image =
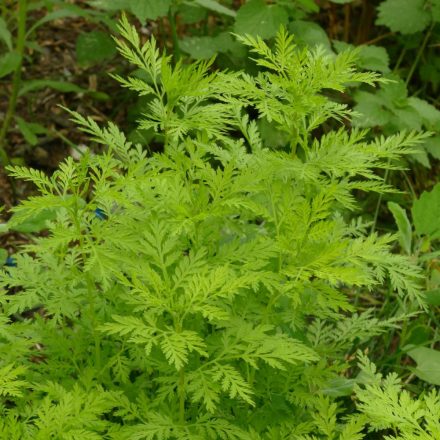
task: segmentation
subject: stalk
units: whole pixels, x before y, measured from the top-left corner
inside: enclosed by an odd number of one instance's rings
[[[421,46],[420,47],[417,53],[413,63],[411,66],[410,70],[406,79],[406,85],[408,86],[422,55],[430,38],[434,26],[434,22],[430,27],[425,36]]]
[[[27,10],[27,0],[18,0],[18,18],[17,16],[18,27],[16,47],[16,51],[19,55],[19,62],[13,74],[12,90],[8,105],[7,111],[0,130],[0,161],[3,165],[7,165],[11,162],[5,148],[5,143],[6,135],[9,129],[13,116],[14,116],[17,103],[18,94],[21,82],[21,70],[23,62],[24,49],[25,45]]]
[[[178,387],[179,399],[179,422],[182,424],[186,423],[185,422],[185,372],[183,367],[182,367],[179,372],[179,383]]]
[[[89,318],[90,324],[92,329],[92,333],[94,341],[94,345],[95,365],[98,371],[101,369],[101,340],[96,328],[97,327],[96,320],[96,312],[95,314],[96,307],[94,293],[94,283],[89,273],[83,271],[86,280],[87,286],[87,295]],[[83,270],[86,264],[86,257],[83,251],[85,244],[79,216],[79,210],[78,201],[76,201],[74,210],[73,219],[78,236],[79,246],[81,253],[82,264]]]

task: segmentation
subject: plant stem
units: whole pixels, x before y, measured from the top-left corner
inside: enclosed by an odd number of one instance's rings
[[[385,39],[391,36],[395,35],[395,32],[387,32],[387,33],[380,35],[363,43],[365,45],[372,45],[377,43],[384,39]]]
[[[7,111],[0,130],[0,161],[3,165],[7,165],[11,162],[5,148],[5,143],[6,135],[15,112],[21,80],[21,70],[23,61],[25,43],[27,10],[27,0],[18,0],[18,15],[17,19],[18,23],[18,29],[16,45],[16,51],[19,56],[19,62],[13,74],[12,90],[8,105]]]
[[[377,223],[379,212],[383,197],[383,193],[380,193],[379,196],[376,206],[374,215],[373,222],[371,229],[371,233],[372,235],[375,231]],[[388,180],[389,174],[390,173],[389,168],[387,168],[385,172],[384,178],[383,180],[384,184],[386,184]],[[390,161],[390,159],[388,159],[388,165],[389,167]]]
[[[79,195],[77,193],[73,217],[73,221],[77,232],[82,263],[82,269],[87,285],[87,296],[89,317],[89,321],[91,326],[94,343],[95,366],[98,372],[101,368],[101,340],[99,334],[96,329],[97,328],[96,319],[96,305],[94,293],[95,289],[93,280],[90,275],[90,273],[85,271],[85,267],[87,262],[85,254],[83,251],[85,247],[84,236],[81,225],[79,204],[78,199]]]
[[[185,372],[183,367],[182,367],[179,372],[179,383],[178,387],[179,399],[179,422],[184,425],[185,419]]]
[[[406,85],[408,86],[409,83],[413,75],[422,55],[431,35],[434,26],[434,22],[428,30],[420,47],[417,53],[413,63],[411,66],[410,70],[406,79]]]

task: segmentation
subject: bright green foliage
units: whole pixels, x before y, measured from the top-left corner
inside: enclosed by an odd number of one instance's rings
[[[361,356],[361,363],[362,373],[360,378],[365,385],[356,387],[356,396],[359,401],[358,406],[365,416],[368,423],[374,431],[391,430],[395,433],[380,437],[389,440],[432,440],[440,437],[440,395],[433,391],[417,399],[413,399],[410,394],[402,389],[402,385],[395,374],[391,374],[385,378],[376,372],[376,368],[365,357]]]
[[[162,135],[163,151],[149,156],[138,146],[131,144],[112,122],[101,128],[93,119],[71,113],[80,128],[105,147],[101,155],[85,154],[77,163],[69,157],[52,176],[24,167],[8,168],[14,177],[34,182],[40,193],[15,208],[11,228],[51,208],[57,217],[47,222],[48,235],[34,238],[17,257],[17,266],[1,272],[0,368],[4,372],[0,404],[0,439],[161,439],[327,439],[352,440],[364,438],[366,421],[375,429],[392,423],[372,416],[368,403],[379,399],[370,388],[357,393],[364,415],[351,414],[335,401],[337,384],[349,380],[347,356],[368,339],[398,325],[398,317],[381,322],[369,313],[355,313],[346,291],[367,293],[388,279],[407,313],[423,302],[419,286],[420,270],[404,257],[389,252],[395,236],[369,234],[361,218],[348,223],[344,216],[357,205],[353,190],[385,192],[391,190],[373,170],[397,167],[395,159],[410,153],[426,136],[410,133],[366,140],[367,131],[340,129],[317,136],[317,130],[331,118],[342,121],[351,118],[348,107],[328,100],[323,90],[343,91],[348,82],[376,83],[378,75],[354,71],[355,53],[344,52],[333,58],[318,50],[297,49],[291,36],[280,30],[273,51],[259,37],[237,37],[249,48],[261,70],[255,77],[245,73],[209,72],[210,62],[172,65],[169,57],[159,55],[154,39],[142,45],[135,31],[124,18],[119,29],[125,40],[117,42],[121,54],[144,72],[148,80],[116,77],[124,86],[153,98],[139,124]],[[267,149],[261,139],[258,122],[264,120],[287,136],[286,147],[277,151]],[[106,218],[95,216],[98,207]]]

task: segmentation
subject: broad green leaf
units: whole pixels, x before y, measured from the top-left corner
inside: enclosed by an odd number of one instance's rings
[[[38,143],[38,139],[37,135],[47,133],[47,129],[40,124],[28,122],[20,117],[16,116],[17,124],[20,131],[26,140],[30,145],[34,146]]]
[[[141,23],[145,23],[146,19],[154,20],[160,17],[167,15],[170,7],[172,3],[172,0],[128,0],[127,5],[131,11],[138,19]]]
[[[422,128],[422,119],[419,113],[411,106],[408,105],[402,108],[396,107],[391,107],[390,109],[396,117],[393,122],[393,126],[398,130],[413,130],[420,131]]]
[[[288,20],[288,16],[284,8],[276,5],[267,5],[264,0],[251,0],[246,3],[238,10],[234,29],[237,34],[249,34],[253,36],[259,36],[264,39],[270,38],[276,35],[277,32],[281,25],[286,25]]]
[[[46,23],[52,21],[64,18],[75,17],[89,17],[91,14],[90,10],[84,9],[79,7],[75,5],[64,5],[64,7],[50,12],[43,17],[37,21],[31,26],[27,32],[27,35],[29,35],[41,26]]]
[[[379,46],[369,45],[362,45],[357,47],[358,49],[358,56],[355,62],[360,68],[368,70],[373,70],[378,71],[383,73],[387,73],[390,71],[389,66],[389,57],[387,52],[385,48]],[[335,41],[333,44],[338,53],[349,49],[354,49],[355,46],[341,41]]]
[[[427,82],[432,84],[437,91],[440,81],[440,57],[430,57],[421,65],[419,71],[421,81]]]
[[[357,91],[354,96],[356,103],[354,110],[361,115],[354,117],[353,122],[354,125],[360,127],[373,127],[388,124],[392,117],[392,115],[386,107],[384,99],[377,94],[363,91]]]
[[[420,235],[427,235],[433,238],[440,238],[440,183],[438,183],[431,192],[423,192],[419,199],[414,202],[412,210],[413,219],[416,231]]]
[[[10,230],[12,230],[23,233],[32,233],[39,232],[47,228],[47,221],[55,220],[56,216],[56,209],[46,209],[41,211],[33,217],[26,220],[20,223],[10,226]],[[13,223],[16,218],[16,214],[13,214],[9,220]]]
[[[436,289],[434,289],[426,291],[424,293],[425,302],[429,305],[436,306],[440,306],[440,288]]]
[[[179,18],[183,24],[193,24],[197,23],[206,18],[208,13],[207,9],[193,4],[182,3],[178,9]]]
[[[237,15],[235,11],[228,8],[224,6],[218,2],[214,0],[194,0],[194,4],[195,3],[205,8],[221,14],[228,15],[232,17],[234,17]]]
[[[409,345],[416,346],[422,346],[428,344],[432,339],[432,330],[429,326],[421,324],[422,325],[415,325],[409,328],[407,334],[405,338],[406,344],[408,347]]]
[[[362,68],[368,70],[373,70],[378,71],[383,73],[387,73],[390,71],[389,66],[389,58],[386,48],[379,46],[369,45],[367,46],[361,46],[359,56],[358,65]]]
[[[363,45],[361,46],[357,46],[358,52],[357,58],[355,62],[360,68],[368,70],[375,70],[379,72],[386,73],[390,72],[389,64],[390,60],[388,56],[388,53],[384,47],[376,46],[367,46]],[[355,45],[346,43],[343,41],[334,41],[333,44],[337,52],[342,52],[349,49],[354,49]]]
[[[79,36],[76,42],[76,52],[77,60],[80,65],[90,65],[98,63],[104,60],[112,58],[117,53],[115,43],[110,36],[100,31],[93,31],[88,33],[84,33]]]
[[[431,11],[432,17],[435,22],[440,22],[440,2],[439,0],[435,0],[431,5]]]
[[[325,395],[335,397],[339,397],[348,396],[352,394],[355,383],[355,380],[342,377],[337,377],[328,382],[326,386],[321,390]]]
[[[411,254],[411,250],[412,234],[412,229],[411,224],[407,216],[406,211],[402,207],[397,204],[393,202],[388,202],[388,207],[391,212],[392,213],[398,227],[399,235],[399,240],[400,244],[405,252],[409,255]]]
[[[410,157],[423,166],[428,169],[431,168],[431,164],[427,153],[422,144],[421,146],[415,147],[419,149],[420,150],[415,153],[411,154],[411,156]]]
[[[20,117],[16,117],[18,127],[24,138],[30,145],[35,146],[38,142],[38,138],[35,133],[31,130],[27,122],[21,118]]]
[[[220,52],[226,52],[233,49],[236,43],[228,33],[224,32],[214,37],[205,36],[199,37],[187,37],[180,41],[180,48],[196,59],[208,59]]]
[[[392,32],[399,32],[403,34],[411,34],[423,31],[429,24],[431,17],[429,12],[425,7],[425,0],[385,0],[378,6],[378,18],[376,22],[377,24],[387,26]]]
[[[0,57],[0,78],[1,78],[8,75],[13,72],[16,69],[20,62],[20,56],[17,52],[13,51],[15,52],[10,52]]]
[[[46,88],[50,88],[56,90],[66,93],[86,93],[89,91],[80,87],[75,84],[66,81],[48,80],[31,80],[23,82],[20,89],[19,96],[22,96],[28,93]]]
[[[416,97],[408,98],[409,105],[413,108],[419,113],[423,120],[423,122],[426,128],[435,130],[440,128],[440,112],[437,108],[430,104],[426,101]]]
[[[0,40],[4,42],[6,45],[9,51],[12,51],[12,36],[9,30],[8,29],[6,21],[1,17],[0,18]]]
[[[440,135],[438,135],[427,139],[424,144],[424,146],[425,150],[435,158],[439,160],[440,160]]]
[[[382,85],[378,93],[383,97],[389,107],[397,106],[398,107],[404,107],[408,105],[408,93],[406,85],[404,81],[395,75],[387,75],[386,78],[393,81]]]
[[[322,27],[316,23],[309,21],[295,20],[289,24],[289,30],[295,37],[295,38],[311,47],[318,45],[324,46],[327,51],[331,53],[332,51],[330,41],[326,33]]]
[[[209,59],[218,52],[218,48],[214,38],[207,36],[203,36],[201,37],[187,37],[180,41],[180,48],[184,51],[188,53],[192,58],[199,59]]]
[[[419,378],[429,383],[436,385],[440,385],[440,351],[431,348],[423,347],[417,347],[412,349],[407,352],[410,357],[417,363],[417,367],[414,372]]]
[[[319,7],[314,0],[297,0],[297,3],[304,8],[308,12],[319,12]]]
[[[108,11],[115,11],[127,9],[127,0],[94,0],[88,2],[93,8],[100,9]]]

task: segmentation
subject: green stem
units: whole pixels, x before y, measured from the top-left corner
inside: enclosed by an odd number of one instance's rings
[[[84,155],[84,151],[81,150],[76,144],[71,141],[66,137],[59,131],[55,129],[48,129],[48,133],[54,137],[58,137],[79,154],[82,156]]]
[[[178,387],[179,399],[179,422],[184,425],[185,419],[185,373],[184,368],[181,368],[179,372],[179,383]]]
[[[417,53],[413,63],[411,66],[410,70],[406,79],[406,85],[408,86],[409,83],[413,75],[422,55],[431,35],[434,26],[434,22],[428,30],[420,47]]]
[[[19,56],[19,62],[13,74],[12,90],[8,105],[7,111],[0,130],[0,161],[3,165],[7,165],[11,162],[5,148],[5,139],[15,112],[21,80],[21,69],[22,67],[25,43],[27,11],[27,0],[18,0],[18,15],[17,19],[18,23],[18,29],[16,45],[16,51]]]
[[[404,47],[400,53],[395,65],[394,70],[393,68],[393,73],[396,73],[400,66],[404,58],[407,51],[406,47]]]
[[[379,212],[383,197],[383,193],[380,193],[379,196],[375,210],[372,227],[371,229],[371,233],[372,235],[375,231],[377,223]],[[383,180],[384,184],[386,184],[387,183],[390,171],[388,167],[385,171],[384,179]],[[388,166],[390,165],[390,159],[388,159]]]
[[[97,328],[95,308],[96,308],[94,292],[95,290],[93,279],[91,278],[90,273],[84,271],[87,262],[85,254],[83,251],[85,246],[84,240],[84,236],[81,225],[79,204],[78,203],[78,199],[79,195],[77,193],[76,197],[77,197],[75,205],[73,219],[78,237],[81,255],[83,271],[87,286],[87,295],[89,318],[89,322],[91,326],[94,341],[95,367],[98,372],[101,368],[101,341],[100,336],[96,329]]]
[[[174,56],[176,60],[180,58],[181,54],[179,45],[177,32],[176,17],[177,14],[174,11],[172,7],[169,10],[168,14],[168,18],[171,29],[171,33],[173,44],[173,50]]]

